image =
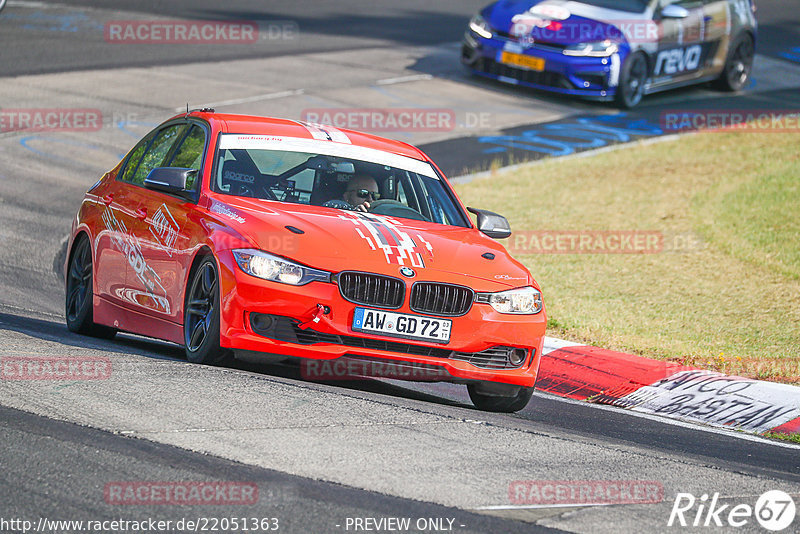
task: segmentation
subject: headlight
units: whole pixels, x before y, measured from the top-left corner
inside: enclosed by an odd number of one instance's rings
[[[608,40],[599,42],[581,43],[567,46],[563,51],[563,55],[573,56],[596,57],[607,57],[612,55],[618,51],[618,45]]]
[[[248,274],[259,278],[297,286],[304,285],[313,281],[330,281],[330,272],[310,268],[262,251],[251,249],[233,250],[234,258],[242,271]]]
[[[494,293],[478,293],[475,301],[490,304],[498,313],[511,314],[536,314],[542,311],[543,307],[542,293],[531,286]]]
[[[480,15],[475,15],[471,20],[469,24],[469,29],[481,37],[488,39],[492,38],[493,35],[490,27],[484,18]]]

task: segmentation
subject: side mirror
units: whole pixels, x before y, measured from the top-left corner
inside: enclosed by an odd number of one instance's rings
[[[468,207],[467,210],[477,216],[477,222],[478,230],[490,237],[494,239],[503,239],[509,237],[511,234],[510,224],[506,218],[494,212]]]
[[[149,189],[167,193],[189,199],[193,199],[194,195],[193,191],[187,190],[186,186],[192,176],[196,179],[197,169],[184,168],[158,167],[150,171],[144,181],[144,186]]]
[[[689,17],[689,11],[685,8],[681,6],[674,4],[670,4],[663,8],[661,12],[662,17],[665,18],[681,19]]]

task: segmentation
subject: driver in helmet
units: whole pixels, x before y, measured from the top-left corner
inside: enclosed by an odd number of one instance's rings
[[[370,207],[370,202],[376,201],[380,199],[380,195],[377,181],[371,176],[364,174],[357,174],[351,178],[341,199],[353,206],[356,211],[367,212]]]

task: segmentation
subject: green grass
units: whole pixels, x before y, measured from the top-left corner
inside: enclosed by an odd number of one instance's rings
[[[795,433],[791,434],[787,434],[775,432],[767,432],[762,434],[765,438],[787,441],[794,443],[800,443],[800,434]]]
[[[455,187],[466,203],[506,214],[515,232],[536,231],[634,230],[661,232],[665,237],[665,251],[652,254],[533,254],[516,256],[530,269],[542,287],[549,317],[547,334],[617,350],[750,377],[800,383],[800,134],[708,133],[682,137],[676,141],[636,146],[587,158],[553,159],[522,169],[494,172],[491,177]]]

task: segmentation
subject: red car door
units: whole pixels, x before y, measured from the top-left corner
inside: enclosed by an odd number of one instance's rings
[[[178,324],[182,323],[183,306],[182,297],[194,248],[204,231],[192,214],[196,205],[190,200],[138,186],[131,196],[137,219],[134,223],[133,231],[142,254],[140,266],[131,265],[128,275],[127,285],[139,294],[136,305],[153,313],[159,318]],[[204,127],[199,124],[191,124],[181,129],[175,142],[164,158],[153,158],[161,162],[151,168],[147,172],[158,166],[196,169],[195,183],[186,185],[199,187],[201,164],[206,148],[207,135]]]
[[[122,214],[122,223],[126,226],[127,236],[125,246],[128,264],[125,278],[124,301],[125,306],[139,312],[155,312],[168,315],[171,311],[165,284],[152,266],[152,260],[147,257],[143,239],[143,234],[148,220],[155,212],[152,198],[160,195],[144,187],[144,180],[152,169],[161,166],[171,153],[172,149],[181,138],[187,126],[184,122],[165,126],[157,132],[141,157],[135,170],[126,171],[124,185],[125,191],[119,207]],[[141,325],[128,325],[127,328],[136,331],[142,331]]]
[[[654,84],[671,83],[698,77],[702,73],[708,54],[708,48],[705,38],[704,4],[703,0],[661,0],[660,5],[664,7],[668,6],[676,6],[686,10],[686,17],[663,17],[657,22],[660,38],[659,47],[652,67]]]
[[[152,132],[140,141],[129,154],[115,177],[102,184],[92,192],[98,196],[99,217],[97,221],[95,243],[95,296],[106,300],[116,305],[125,305],[130,298],[126,289],[126,277],[129,264],[129,255],[131,244],[132,212],[129,207],[129,182],[154,136]]]

